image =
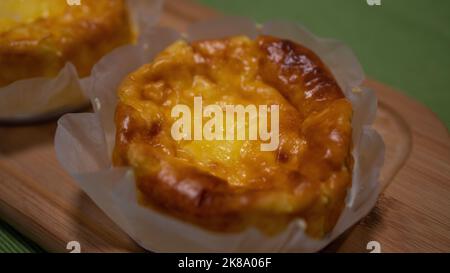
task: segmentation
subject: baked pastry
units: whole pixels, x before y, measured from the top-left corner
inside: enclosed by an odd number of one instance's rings
[[[44,76],[48,77],[55,76],[68,61],[73,63],[81,77],[88,76],[93,65],[108,52],[117,46],[131,42],[133,38],[132,30],[125,0],[82,0],[80,5],[68,5],[67,0],[1,0],[0,5],[0,86],[4,86],[21,79]]]
[[[153,61],[127,76],[118,90],[118,103],[115,116],[116,134],[113,162],[114,166],[130,166],[134,171],[140,203],[213,231],[236,232],[252,226],[268,234],[274,234],[283,230],[293,219],[302,218],[306,225],[306,233],[320,239],[334,227],[345,205],[346,195],[352,181],[353,158],[351,153],[352,133],[352,108],[330,71],[315,53],[301,45],[290,41],[262,35],[254,41],[244,36],[192,42],[177,41],[158,55]],[[194,100],[200,96],[204,105],[279,105],[279,145],[273,151],[261,151],[262,140],[204,140],[174,139],[172,132],[175,119],[172,111],[176,105],[186,105],[195,112]],[[245,125],[249,126],[250,117]],[[209,120],[202,116],[202,121]]]

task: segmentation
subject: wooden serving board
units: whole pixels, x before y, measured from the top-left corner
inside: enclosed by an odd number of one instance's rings
[[[369,252],[366,248],[368,241],[376,241],[380,243],[382,252],[450,252],[450,139],[447,129],[432,112],[419,103],[386,86],[368,79],[366,85],[375,90],[380,102],[375,126],[382,135],[386,145],[386,155],[381,180],[385,189],[376,206],[371,213],[332,244],[324,251],[353,252]],[[53,141],[57,121],[50,122],[25,126],[0,126],[0,217],[48,251],[57,252],[68,252],[65,247],[69,241],[80,241],[82,252],[139,252],[144,250],[138,246],[105,215],[78,187],[59,165],[54,154]],[[218,15],[214,11],[188,1],[178,0],[167,0],[161,24],[183,30],[189,23]]]

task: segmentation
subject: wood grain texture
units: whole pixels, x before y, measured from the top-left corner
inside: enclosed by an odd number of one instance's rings
[[[373,80],[367,80],[366,85],[375,90],[380,102],[375,126],[383,136],[387,147],[385,163],[381,180],[385,189],[376,206],[371,213],[332,244],[324,251],[353,252],[368,252],[365,247],[369,241],[375,240],[380,242],[382,252],[450,252],[450,139],[447,129],[432,112],[419,103]],[[66,243],[75,239],[80,242],[83,252],[130,252],[143,251],[102,212],[78,187],[59,165],[54,154],[53,139],[56,127],[56,120],[43,124],[24,126],[0,126],[0,217],[47,250],[57,252],[67,252]],[[189,23],[216,16],[215,12],[187,1],[168,0],[161,24],[183,30]]]

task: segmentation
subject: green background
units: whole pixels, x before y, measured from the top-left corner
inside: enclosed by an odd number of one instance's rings
[[[226,14],[251,17],[259,22],[275,19],[287,20],[301,23],[318,36],[329,37],[343,41],[353,49],[362,64],[367,75],[402,91],[425,104],[438,115],[448,128],[450,124],[450,59],[450,0],[381,0],[381,6],[369,6],[365,0],[199,0],[199,2],[214,8]]]
[[[353,49],[361,62],[367,74],[371,77],[396,88],[424,103],[436,113],[448,127],[450,123],[450,107],[446,104],[450,103],[450,72],[450,0],[381,0],[381,6],[368,6],[365,0],[198,0],[202,3],[212,7],[226,14],[248,16],[260,22],[273,19],[289,20],[301,23],[319,36],[330,37],[343,41]],[[37,246],[22,237],[9,226],[0,221],[0,252],[32,252],[41,251]]]

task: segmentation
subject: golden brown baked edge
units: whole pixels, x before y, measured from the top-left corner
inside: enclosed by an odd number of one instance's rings
[[[131,166],[134,171],[142,203],[179,218],[215,231],[236,232],[252,225],[269,234],[280,232],[295,218],[305,219],[307,233],[314,237],[321,238],[334,227],[345,205],[345,199],[352,180],[353,158],[351,154],[351,129],[352,108],[330,71],[315,53],[299,44],[269,36],[260,36],[254,41],[233,37],[215,40],[199,41],[179,47],[177,54],[166,50],[156,57],[156,61],[141,68],[127,77],[119,89],[119,101],[116,112],[116,142],[113,159],[114,166]],[[250,86],[266,85],[282,96],[270,93],[265,100],[260,94],[244,94],[251,101],[260,102],[279,101],[284,107],[280,115],[280,147],[274,154],[274,161],[267,160],[254,150],[249,149],[260,162],[273,163],[274,172],[268,172],[261,178],[256,175],[257,183],[249,183],[237,187],[228,183],[226,177],[212,165],[210,169],[200,166],[193,161],[183,160],[176,143],[172,142],[169,135],[170,123],[164,109],[157,107],[168,100],[168,93],[183,92],[176,83],[185,82],[192,83],[195,76],[202,76],[219,85],[224,83],[220,72],[229,71],[229,80],[248,70],[256,72],[250,75]],[[236,170],[249,168],[249,174],[258,173],[258,161],[252,162],[241,160],[235,163]],[[148,115],[142,115],[142,110],[130,101],[147,101],[151,106]],[[233,167],[225,166],[227,172],[233,171]],[[245,91],[239,90],[239,97]]]
[[[64,15],[56,17],[42,18],[30,23],[25,23],[5,32],[0,34],[0,87],[18,80],[36,77],[51,77],[56,76],[63,66],[68,62],[74,63],[80,77],[88,76],[94,64],[107,53],[118,46],[131,42],[133,38],[132,28],[127,7],[124,0],[84,0],[82,6],[67,6]]]

